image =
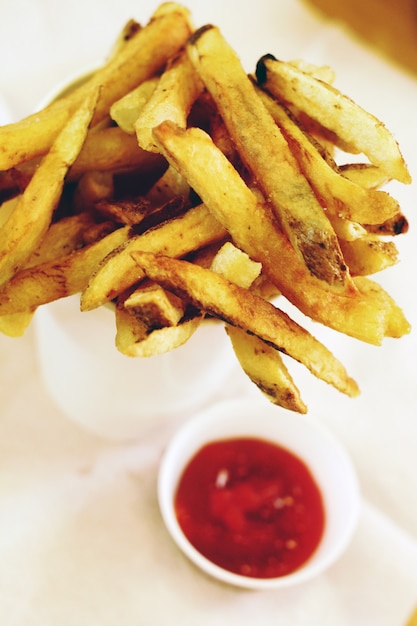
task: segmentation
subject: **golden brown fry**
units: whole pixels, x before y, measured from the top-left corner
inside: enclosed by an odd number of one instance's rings
[[[366,276],[374,274],[394,265],[398,262],[398,251],[394,243],[390,241],[382,241],[376,236],[369,235],[350,241],[340,241],[345,259],[349,265],[352,276]]]
[[[131,135],[135,135],[135,123],[140,113],[154,91],[159,81],[159,76],[155,76],[147,80],[115,102],[110,108],[110,117],[116,122],[117,126],[125,132]]]
[[[239,328],[226,324],[226,330],[231,340],[234,352],[244,372],[268,398],[272,402],[289,410],[306,413],[306,407],[287,369],[279,352],[257,336],[252,335]],[[250,288],[259,277],[262,265],[253,261],[247,255],[230,242],[226,242],[216,254],[209,268],[242,288]]]
[[[201,205],[190,210],[184,215],[165,223],[159,227],[146,232],[142,235],[130,238],[121,248],[115,249],[109,257],[105,259],[92,275],[81,297],[81,310],[89,310],[102,305],[116,297],[143,278],[131,256],[133,250],[143,250],[176,256],[182,256],[205,245],[221,239],[226,235],[224,229],[204,206]]]
[[[182,322],[175,326],[170,326],[156,329],[149,333],[147,325],[133,315],[122,305],[116,307],[116,346],[119,351],[127,356],[134,357],[149,357],[169,352],[186,343],[198,328],[203,317],[198,315]]]
[[[131,170],[140,171],[142,179],[148,176],[155,176],[156,173],[163,174],[166,165],[162,156],[152,153],[146,152],[138,146],[136,138],[128,135],[115,126],[101,129],[94,128],[89,131],[80,153],[69,171],[67,180],[72,182],[76,181],[85,174],[92,171],[112,174]],[[39,159],[34,159],[6,172],[0,172],[0,200],[15,196],[24,191],[39,165]]]
[[[120,53],[122,49],[127,43],[130,40],[135,36],[142,27],[135,19],[132,18],[127,21],[118,35],[110,51],[108,58],[117,57]]]
[[[0,170],[5,170],[48,151],[54,139],[88,93],[98,86],[102,86],[101,96],[93,122],[97,123],[107,115],[111,104],[145,80],[156,74],[165,64],[184,44],[191,32],[188,10],[176,3],[166,3],[156,11],[147,25],[141,29],[101,68],[97,70],[87,82],[68,95],[56,101],[44,109],[16,123],[0,127]]]
[[[182,127],[186,127],[187,117],[191,107],[203,89],[203,85],[188,57],[185,53],[181,52],[176,58],[172,60],[168,67],[161,77],[153,93],[139,114],[134,126],[138,143],[141,148],[148,151],[157,151],[152,135],[152,129],[167,119],[174,122]]]
[[[148,277],[180,297],[187,298],[196,307],[230,324],[257,336],[267,343],[303,364],[316,376],[334,386],[340,391],[352,397],[358,394],[357,385],[347,374],[344,368],[332,354],[316,339],[284,313],[268,302],[244,288],[238,286],[208,269],[203,268],[186,261],[152,253],[135,251],[131,256]]]
[[[304,72],[292,64],[280,61],[271,55],[266,55],[258,61],[256,73],[259,84],[262,85],[276,97],[292,104],[329,130],[342,140],[344,149],[349,148],[352,153],[364,153],[372,163],[376,165],[390,177],[405,183],[411,183],[411,177],[394,137],[380,121],[334,87]]]
[[[144,219],[151,211],[150,204],[141,198],[136,201],[129,200],[116,202],[114,201],[100,201],[93,206],[97,212],[112,219],[118,223],[128,225],[133,225],[141,223]]]
[[[23,336],[26,330],[30,324],[33,318],[33,312],[24,312],[8,315],[0,315],[0,333],[10,337],[14,337],[14,338]]]
[[[372,333],[371,325],[379,322],[377,315],[381,315],[385,328],[385,336],[398,339],[410,332],[411,328],[401,308],[390,295],[383,289],[381,285],[367,277],[357,276],[355,281],[362,299],[365,306],[373,307],[375,314],[374,322],[365,314],[362,321],[363,325],[363,331],[365,335]]]
[[[226,242],[217,252],[210,265],[211,270],[225,277],[229,280],[242,287],[249,288],[252,284],[260,275],[262,268],[261,264],[250,259],[248,255],[235,246],[232,242]]]
[[[76,158],[82,146],[97,103],[99,91],[91,91],[88,98],[82,104],[58,136],[50,150],[42,161],[9,218],[0,231],[0,285],[8,281],[23,265],[39,245],[49,226],[62,193],[65,176],[69,168]]]
[[[388,183],[390,179],[384,171],[380,167],[367,163],[349,163],[345,164],[341,164],[338,168],[340,174],[352,182],[366,189],[377,189]]]
[[[328,165],[306,135],[281,105],[262,90],[258,90],[259,95],[275,121],[280,127],[300,165],[301,169],[325,208],[334,215],[364,224],[378,224],[398,214],[400,210],[398,202],[385,192],[363,188],[340,174]]]
[[[353,287],[336,236],[330,223],[293,155],[285,139],[261,101],[234,51],[223,38],[218,28],[209,26],[195,32],[187,46],[189,56],[214,100],[243,161],[255,177],[256,183],[273,206],[288,237],[312,274],[335,290],[348,292]]]
[[[243,370],[246,374],[271,402],[286,409],[305,414],[308,409],[302,400],[298,389],[288,371],[279,352],[256,336],[250,335],[241,329],[226,324],[226,330],[231,340],[234,351]]]
[[[59,221],[51,225],[42,242],[25,264],[25,268],[31,267],[55,260],[77,249],[84,247],[85,243],[85,234],[95,223],[93,216],[87,212],[63,218]]]
[[[87,286],[89,278],[99,263],[114,249],[119,246],[129,237],[130,227],[126,227],[115,231],[98,241],[92,244],[61,257],[20,271],[0,289],[0,316],[26,312],[32,312],[40,305],[80,292]]]
[[[143,322],[147,328],[158,328],[168,326],[176,326],[184,316],[185,310],[185,306],[181,299],[169,292],[163,289],[160,285],[150,282],[144,282],[131,294],[124,301],[124,307],[139,320]]]
[[[393,311],[392,304],[385,296],[383,289],[376,291],[354,281],[358,292],[352,296],[345,297],[323,289],[320,282],[312,277],[288,240],[276,226],[268,206],[261,203],[244,182],[237,172],[204,131],[194,128],[184,131],[167,122],[154,129],[154,135],[162,152],[173,166],[177,167],[216,218],[229,233],[236,245],[246,252],[254,260],[261,262],[265,273],[281,292],[289,300],[306,315],[338,331],[376,345],[380,344],[385,336],[390,336]],[[402,327],[402,335],[410,332],[410,327],[403,314],[401,322],[399,312],[395,311],[395,333]],[[211,181],[217,181],[214,186]]]
[[[365,225],[366,230],[370,233],[377,234],[381,236],[396,236],[402,234],[408,233],[409,224],[407,218],[403,214],[399,214],[392,219],[377,225]]]

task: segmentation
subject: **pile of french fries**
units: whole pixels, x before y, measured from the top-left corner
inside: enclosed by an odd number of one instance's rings
[[[117,38],[104,65],[35,114],[0,129],[0,331],[11,336],[22,336],[39,306],[78,293],[81,312],[108,305],[115,309],[115,345],[123,355],[146,357],[172,350],[186,342],[202,323],[223,322],[242,369],[271,401],[292,411],[308,411],[282,357],[286,355],[307,367],[314,375],[352,398],[359,388],[332,352],[279,308],[280,299],[286,299],[311,319],[362,341],[377,345],[386,337],[399,338],[411,330],[402,310],[378,283],[368,278],[399,260],[394,237],[407,231],[407,220],[394,198],[380,188],[392,179],[410,184],[410,175],[395,139],[382,123],[335,88],[332,69],[297,61],[283,62],[268,53],[257,62],[253,74],[248,74],[217,26],[207,25],[195,30],[188,9],[171,1],[158,7],[145,27],[131,19]]]

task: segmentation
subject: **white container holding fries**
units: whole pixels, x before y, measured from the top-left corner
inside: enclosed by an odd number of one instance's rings
[[[202,325],[186,344],[168,353],[147,358],[130,358],[119,353],[114,346],[115,325],[113,311],[108,306],[81,314],[79,310],[79,296],[71,296],[38,309],[36,316],[37,351],[41,375],[47,391],[64,414],[91,432],[111,440],[128,440],[149,433],[161,423],[175,416],[185,417],[190,410],[200,407],[219,391],[226,382],[235,361],[229,341],[222,326],[208,322]]]

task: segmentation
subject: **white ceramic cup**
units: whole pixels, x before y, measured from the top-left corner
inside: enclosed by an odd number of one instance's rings
[[[236,360],[222,323],[203,323],[185,345],[165,354],[144,358],[130,358],[119,353],[115,346],[115,329],[114,312],[105,306],[89,312],[79,312],[79,294],[39,307],[35,316],[36,343],[40,372],[47,391],[63,413],[88,430],[103,437],[115,440],[134,439],[150,431],[160,423],[176,416],[184,416],[189,412],[200,407],[223,388]]]
[[[130,358],[119,353],[115,346],[115,329],[114,314],[108,306],[88,312],[80,312],[79,294],[39,307],[35,317],[37,352],[41,375],[48,393],[63,413],[90,431],[108,439],[119,440],[135,439],[154,428],[161,422],[198,408],[220,391],[236,361],[228,338],[222,324],[203,323],[186,344],[169,353],[147,358]],[[42,108],[84,80],[97,68],[96,63],[68,76],[48,93],[37,108]]]

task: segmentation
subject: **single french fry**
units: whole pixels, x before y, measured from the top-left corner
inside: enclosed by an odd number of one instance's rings
[[[135,135],[135,123],[144,107],[147,102],[155,90],[160,78],[159,76],[155,76],[142,83],[137,87],[112,104],[110,108],[110,116],[120,129],[124,132],[131,135]]]
[[[286,367],[279,352],[257,336],[250,335],[241,329],[226,324],[226,331],[231,340],[235,354],[243,370],[252,381],[271,402],[284,408],[303,414],[307,412],[307,408],[301,398],[300,393]]]
[[[157,86],[140,112],[134,126],[138,143],[141,148],[148,151],[157,151],[152,135],[152,129],[165,120],[171,120],[182,127],[186,127],[187,117],[192,105],[203,90],[203,85],[199,77],[185,52],[181,52],[170,64],[159,80]]]
[[[352,276],[367,276],[372,275],[394,265],[398,262],[398,251],[394,242],[390,241],[382,241],[378,236],[372,235],[367,236],[350,241],[340,241],[344,256],[350,268]]]
[[[118,33],[117,37],[112,46],[107,59],[118,56],[123,48],[138,32],[142,28],[141,24],[131,17],[124,25],[120,32]]]
[[[150,332],[146,324],[139,320],[127,309],[123,306],[116,306],[116,337],[115,341],[117,349],[124,355],[132,357],[149,357],[169,352],[179,347],[187,342],[198,328],[203,316],[197,315],[174,326],[169,326],[156,329]]]
[[[94,129],[87,134],[85,143],[78,157],[69,172],[69,180],[76,180],[87,171],[110,171],[114,172],[141,169],[145,174],[159,168],[162,174],[164,166],[163,159],[158,155],[146,152],[139,147],[135,137],[127,134],[118,127],[109,127],[101,129]]]
[[[75,160],[82,146],[97,103],[99,93],[98,89],[92,91],[58,136],[47,155],[43,159],[10,216],[0,231],[0,285],[8,281],[24,264],[41,242],[49,226],[62,193],[64,182],[68,169]]]
[[[404,183],[411,183],[411,178],[397,142],[382,122],[369,113],[333,86],[326,83],[303,71],[292,64],[283,62],[268,54],[258,61],[256,72],[258,82],[275,96],[295,105],[300,110],[304,112],[342,140],[344,149],[350,149],[352,153],[363,153],[388,176]]]
[[[226,242],[218,251],[214,257],[210,265],[211,270],[225,277],[229,280],[242,287],[249,288],[260,275],[262,268],[261,264],[250,259],[248,255],[237,247],[231,242]]]
[[[390,180],[386,173],[378,166],[367,163],[347,163],[345,164],[341,164],[338,168],[339,173],[350,181],[359,185],[365,189],[378,189],[388,183]]]
[[[185,314],[185,306],[181,299],[171,293],[164,290],[161,286],[151,282],[144,284],[141,284],[137,289],[124,300],[123,304],[125,308],[139,320],[143,321],[147,328],[156,328],[170,326],[176,326]]]
[[[376,225],[365,225],[367,232],[376,234],[382,236],[395,236],[407,233],[409,228],[409,224],[407,219],[404,214],[400,214],[391,219],[386,221],[380,224]]]

